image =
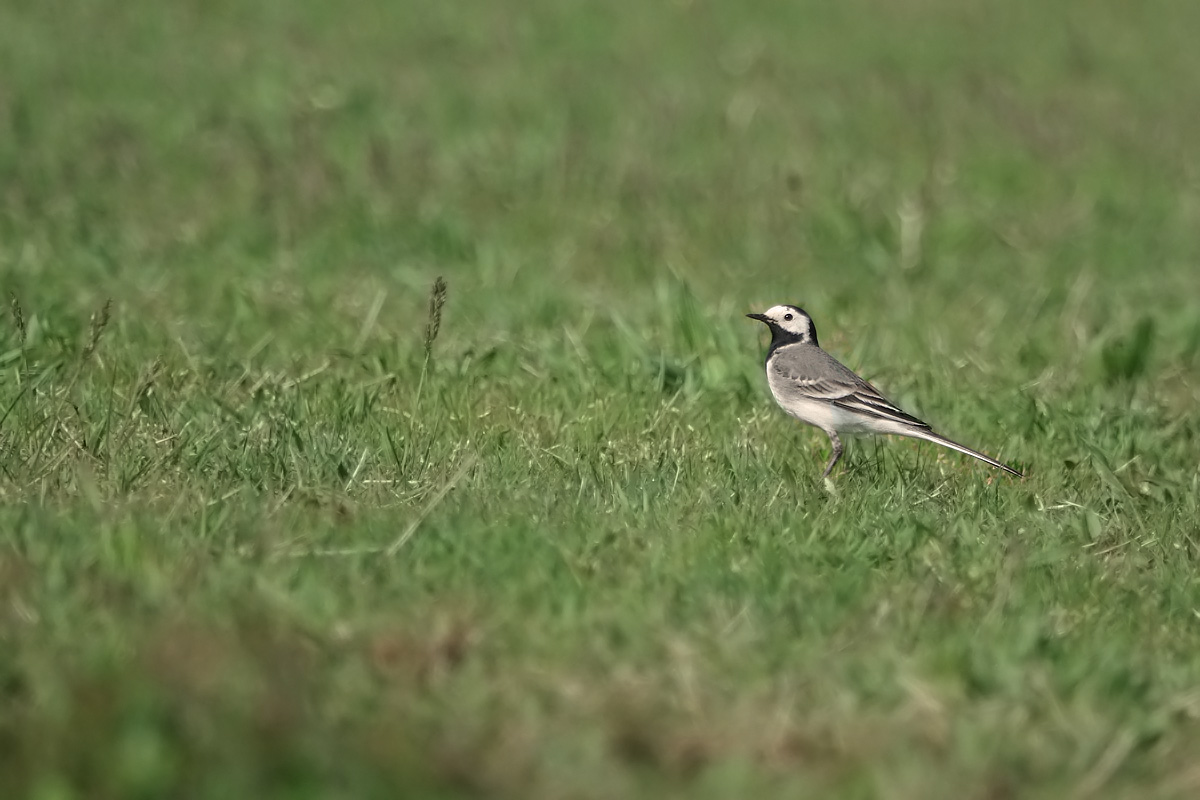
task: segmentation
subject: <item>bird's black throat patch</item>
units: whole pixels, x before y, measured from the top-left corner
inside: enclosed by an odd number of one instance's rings
[[[786,345],[801,343],[808,343],[814,346],[819,346],[815,325],[809,316],[797,307],[798,316],[807,321],[807,330],[802,333],[789,331],[772,321],[764,320],[771,332],[772,337],[766,357],[768,360],[777,349]]]

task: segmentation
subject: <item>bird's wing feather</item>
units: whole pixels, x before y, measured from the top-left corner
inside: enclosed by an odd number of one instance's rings
[[[833,401],[835,406],[858,413],[864,414],[881,419],[892,421],[919,428],[928,429],[929,425],[917,418],[901,410],[877,392],[872,387],[870,391],[857,390]]]
[[[798,393],[815,400],[823,400],[848,411],[923,429],[929,429],[928,425],[919,419],[901,410],[871,385],[830,357],[831,362],[841,368],[841,373],[835,377],[814,378],[807,375],[801,364],[781,365],[779,371]]]

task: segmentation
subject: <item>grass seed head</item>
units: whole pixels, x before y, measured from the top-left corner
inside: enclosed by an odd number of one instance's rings
[[[431,356],[433,344],[437,337],[440,330],[442,315],[447,293],[447,285],[443,277],[439,276],[435,279],[430,296],[429,311],[424,340],[425,359],[428,360]]]
[[[90,327],[89,340],[82,354],[81,361],[87,361],[95,351],[101,337],[110,320],[111,298],[97,311],[93,313],[90,319]]]
[[[10,308],[14,323],[18,333],[20,341],[23,344],[27,339],[27,327],[22,307],[15,293],[10,292]]]

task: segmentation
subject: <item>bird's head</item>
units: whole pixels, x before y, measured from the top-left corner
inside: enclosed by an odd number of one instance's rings
[[[818,344],[816,331],[811,317],[802,309],[793,305],[777,305],[760,314],[756,313],[749,314],[745,316],[765,323],[772,332],[773,344],[796,343]]]

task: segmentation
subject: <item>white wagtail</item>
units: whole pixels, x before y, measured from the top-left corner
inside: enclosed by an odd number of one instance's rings
[[[827,477],[844,452],[838,434],[893,434],[926,440],[966,454],[1022,478],[1020,472],[983,454],[935,433],[929,425],[899,409],[871,385],[819,347],[814,323],[808,314],[797,306],[777,305],[761,314],[747,314],[749,318],[763,322],[769,327],[772,337],[765,364],[768,382],[775,400],[790,415],[825,432],[831,441],[832,453],[822,477]]]

